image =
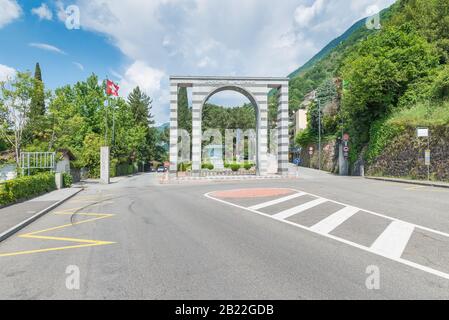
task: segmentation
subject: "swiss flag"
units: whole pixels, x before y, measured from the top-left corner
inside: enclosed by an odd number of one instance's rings
[[[118,94],[119,86],[112,81],[108,80],[107,79],[106,92],[107,95],[118,96]]]

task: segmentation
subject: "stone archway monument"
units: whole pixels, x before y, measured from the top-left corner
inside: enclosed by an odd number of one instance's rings
[[[277,146],[278,174],[288,175],[289,130],[288,93],[289,78],[253,77],[203,77],[181,76],[170,76],[170,173],[176,173],[178,162],[178,91],[180,87],[192,87],[192,170],[194,174],[199,173],[201,169],[202,141],[202,110],[204,105],[211,96],[221,91],[230,90],[239,92],[249,99],[256,110],[256,143],[257,171],[258,175],[267,175],[268,160],[268,94],[273,89],[278,89]]]

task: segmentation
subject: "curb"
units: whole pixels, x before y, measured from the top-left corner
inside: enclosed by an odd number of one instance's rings
[[[0,242],[4,241],[5,240],[22,229],[38,219],[50,211],[54,209],[63,203],[76,195],[80,192],[84,190],[84,188],[79,188],[79,190],[64,199],[61,200],[42,210],[31,217],[23,221],[15,226],[4,232],[0,234]]]
[[[408,180],[389,178],[379,177],[375,177],[365,176],[365,179],[376,180],[380,181],[393,182],[405,184],[409,184],[425,186],[431,187],[448,188],[449,188],[449,184],[441,184],[437,182],[432,182],[413,180]]]

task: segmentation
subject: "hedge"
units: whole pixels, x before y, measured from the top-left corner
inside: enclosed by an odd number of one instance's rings
[[[7,181],[3,184],[0,193],[0,205],[5,205],[13,203],[21,200],[25,200],[56,189],[55,176],[53,173],[41,173],[31,176],[26,176]]]

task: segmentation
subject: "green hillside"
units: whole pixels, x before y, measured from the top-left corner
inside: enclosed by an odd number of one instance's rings
[[[322,92],[324,88],[334,87],[336,93],[322,108],[323,130],[322,134],[330,139],[334,139],[344,131],[351,134],[351,163],[362,158],[381,171],[378,162],[382,157],[388,145],[402,134],[409,133],[418,126],[425,125],[437,132],[444,132],[440,128],[449,126],[449,2],[445,0],[398,0],[395,4],[381,13],[382,30],[369,30],[362,25],[349,29],[343,41],[327,53],[323,53],[323,57],[308,64],[290,82],[290,108],[292,112],[298,108],[306,93],[317,88]],[[318,113],[317,106],[313,104],[309,109],[309,127],[296,139],[300,144],[306,145],[315,141],[318,131],[316,118]],[[447,165],[440,168],[437,178],[449,176]],[[441,143],[436,140],[434,148],[447,149],[447,140]],[[411,149],[411,145],[404,145],[396,151]],[[401,162],[397,159],[390,159],[399,167]],[[435,152],[447,160],[448,154]],[[407,139],[399,140],[405,143]]]
[[[340,36],[336,38],[329,43],[307,62],[302,66],[290,74],[289,73],[288,78],[292,79],[296,77],[306,70],[315,65],[319,61],[327,56],[338,46],[343,42],[349,38],[353,33],[360,29],[364,27],[366,19],[361,19],[354,24],[344,33]]]
[[[376,30],[368,30],[365,26],[366,19],[362,19],[349,28],[346,32],[326,45],[323,49],[304,65],[290,74],[290,111],[293,112],[299,108],[299,104],[303,101],[305,95],[316,88],[330,78],[334,76],[343,59],[352,48],[358,43],[366,39],[370,35],[379,32]],[[390,19],[397,7],[396,5],[381,11],[380,15],[382,23]]]

